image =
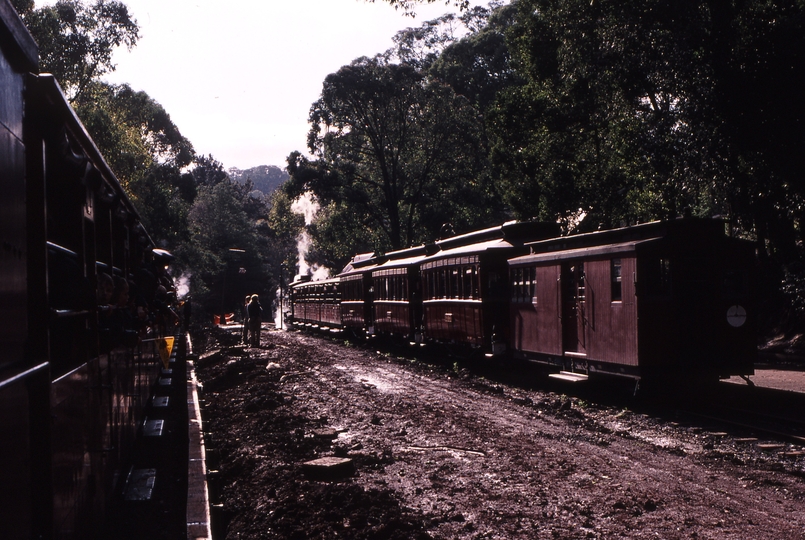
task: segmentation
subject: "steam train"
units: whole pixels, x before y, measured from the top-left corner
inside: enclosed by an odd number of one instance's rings
[[[0,166],[3,195],[0,199],[0,457],[0,538],[99,538],[108,506],[125,473],[124,467],[160,366],[154,330],[158,304],[171,286],[164,271],[172,256],[154,247],[136,211],[52,76],[38,73],[38,47],[7,0],[0,0]],[[146,324],[120,318],[128,294]]]
[[[291,322],[296,325],[375,336],[397,336],[415,343],[440,343],[467,348],[494,359],[514,358],[544,364],[559,369],[558,377],[579,381],[593,374],[615,375],[645,381],[710,381],[734,375],[751,376],[757,353],[755,300],[756,258],[753,243],[726,235],[725,223],[718,220],[684,218],[561,237],[554,226],[542,223],[514,222],[383,255],[357,254],[336,278],[319,281],[299,280],[291,285]]]

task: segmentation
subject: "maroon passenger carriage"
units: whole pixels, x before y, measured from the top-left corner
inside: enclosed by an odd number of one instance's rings
[[[492,354],[504,353],[508,332],[508,259],[529,252],[524,243],[556,236],[558,232],[558,225],[536,222],[509,222],[502,225],[442,240],[436,243],[437,252],[421,261],[420,268],[423,293],[423,322],[425,338],[429,341],[464,345]]]
[[[355,255],[338,276],[340,281],[341,299],[341,323],[344,330],[349,331],[358,336],[370,335],[374,333],[374,319],[372,307],[373,292],[372,279],[372,271],[381,259],[373,253]]]
[[[291,307],[292,311],[291,318],[295,325],[304,325],[310,327],[333,330],[338,330],[342,328],[341,315],[341,292],[339,286],[340,278],[311,281],[308,275],[291,284]]]
[[[547,240],[530,244],[531,254],[510,259],[511,321],[511,348],[515,357],[556,365],[583,378],[590,373],[607,373],[643,379],[711,380],[720,377],[752,374],[756,353],[756,313],[753,295],[755,256],[753,243],[726,236],[724,223],[716,220],[682,219]]]
[[[376,334],[393,336],[418,342],[422,342],[422,288],[420,276],[420,266],[427,256],[439,250],[435,245],[423,245],[416,247],[389,253],[386,261],[376,267],[372,272],[372,277],[374,294],[373,307]]]

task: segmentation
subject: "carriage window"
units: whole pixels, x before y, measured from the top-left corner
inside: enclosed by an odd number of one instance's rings
[[[511,277],[511,297],[514,302],[532,302],[535,296],[536,290],[536,267],[529,267],[527,268],[516,268],[512,270]]]
[[[576,267],[571,270],[575,272],[576,280],[576,300],[579,302],[584,302],[586,299],[586,284],[585,282],[586,278],[584,270],[584,263],[580,262],[577,267]]]
[[[473,299],[473,285],[472,287],[473,279],[473,271],[472,267],[463,267],[463,299]]]
[[[622,268],[621,259],[611,259],[611,301],[613,302],[622,301]]]
[[[520,269],[516,268],[510,272],[511,280],[511,301],[516,302],[518,298],[518,281]]]

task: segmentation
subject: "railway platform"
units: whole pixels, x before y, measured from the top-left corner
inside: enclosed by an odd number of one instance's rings
[[[121,473],[117,495],[110,504],[104,537],[128,540],[147,538],[154,540],[187,538],[191,540],[211,539],[204,455],[196,383],[193,373],[193,362],[195,358],[189,338],[177,336],[167,369],[162,369],[144,413],[145,418],[138,433],[129,465]]]
[[[755,374],[749,378],[757,387],[800,393],[805,393],[805,365],[799,366],[788,366],[782,367],[776,364],[756,364],[755,369]],[[728,384],[747,385],[747,381],[738,376],[734,376],[723,381]]]

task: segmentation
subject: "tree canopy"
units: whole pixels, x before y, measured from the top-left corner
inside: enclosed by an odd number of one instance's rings
[[[396,9],[400,9],[410,16],[415,16],[415,9],[418,4],[430,4],[443,1],[446,6],[452,5],[460,8],[461,9],[467,9],[469,6],[469,0],[384,0]],[[366,0],[369,2],[374,3],[375,0]]]
[[[805,141],[803,100],[795,98],[805,75],[804,7],[796,1],[697,4],[696,9],[660,1],[640,2],[617,1],[609,2],[522,0],[516,3],[518,15],[507,36],[514,66],[523,81],[499,92],[489,126],[495,135],[493,158],[506,178],[508,199],[520,214],[535,214],[548,218],[582,209],[594,217],[591,224],[673,217],[688,212],[700,215],[726,215],[745,230],[753,231],[761,242],[770,239],[772,252],[791,257],[799,205],[790,204],[802,198],[802,153],[794,150]],[[517,186],[526,187],[537,196],[517,207]]]
[[[111,53],[120,46],[133,48],[139,39],[139,26],[131,16],[125,3],[113,0],[96,0],[91,5],[78,0],[60,0],[53,5],[35,9],[32,0],[14,0],[13,4],[39,45],[40,69],[54,75],[71,101],[76,100],[90,84],[114,69]]]
[[[316,159],[312,161],[297,153],[290,155],[288,168],[291,178],[285,188],[292,197],[311,190],[332,216],[342,215],[337,206],[344,204],[361,218],[363,225],[374,231],[372,241],[380,249],[398,249],[434,236],[443,225],[444,215],[460,215],[463,206],[479,196],[483,197],[483,187],[478,182],[482,152],[477,136],[481,129],[474,109],[467,100],[442,83],[428,80],[414,67],[404,64],[390,64],[380,57],[368,58],[364,57],[328,76],[325,81],[321,97],[311,108],[308,147]]]

